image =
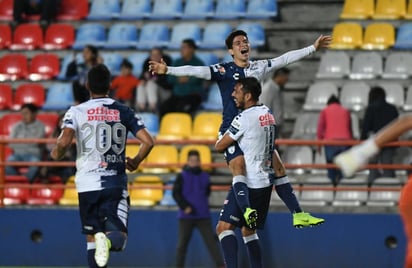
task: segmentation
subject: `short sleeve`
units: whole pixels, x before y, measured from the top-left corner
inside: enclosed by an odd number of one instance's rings
[[[75,111],[72,106],[65,114],[63,118],[63,121],[61,126],[62,130],[64,128],[68,128],[77,129],[77,123],[75,119]]]
[[[226,73],[226,69],[224,65],[222,64],[213,64],[215,65],[210,65],[211,79],[209,80],[216,81],[220,81],[225,79]]]
[[[241,115],[243,114],[238,114],[233,120],[227,132],[231,138],[235,140],[239,140],[240,138],[244,133],[247,127],[247,121],[244,116]]]
[[[133,135],[136,135],[137,132],[142,129],[145,128],[145,125],[143,120],[141,116],[133,111],[132,109],[128,108],[126,111],[127,114],[125,122],[122,123],[125,125],[126,125],[127,129],[133,133]]]

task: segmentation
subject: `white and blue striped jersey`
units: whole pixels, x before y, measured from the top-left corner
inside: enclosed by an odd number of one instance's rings
[[[237,141],[244,154],[246,169],[247,184],[249,188],[263,188],[271,185],[269,178],[269,174],[274,172],[272,164],[272,157],[275,147],[275,134],[276,129],[275,124],[275,119],[272,113],[268,107],[264,105],[256,105],[244,110],[235,117],[226,133],[228,133],[231,138]]]
[[[128,131],[131,131],[134,135],[141,129],[145,127],[143,122],[140,117],[136,115],[132,109],[110,98],[96,98],[72,107],[67,111],[63,119],[62,128],[70,128],[74,130],[76,139],[77,151],[76,167],[77,169],[75,182],[78,192],[83,192],[100,190],[108,188],[120,188],[127,189],[127,176],[125,172],[125,149]]]
[[[297,61],[315,52],[316,48],[312,45],[301,49],[290,51],[276,58],[262,60],[250,61],[248,66],[244,68],[238,66],[233,62],[221,63],[208,66],[192,66],[168,67],[167,74],[179,76],[193,76],[209,80],[216,81],[219,87],[223,105],[223,119],[220,128],[220,133],[224,133],[228,128],[233,119],[239,112],[231,95],[237,80],[246,77],[254,77],[261,81],[270,73],[275,70]]]

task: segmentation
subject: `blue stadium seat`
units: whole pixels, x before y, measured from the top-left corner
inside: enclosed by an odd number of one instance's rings
[[[149,56],[149,53],[145,52],[134,52],[136,53],[129,54],[127,58],[133,65],[133,75],[137,76],[135,77],[140,77],[141,74],[143,70],[142,69],[144,62]]]
[[[176,49],[180,48],[182,40],[187,39],[189,38],[194,40],[196,44],[199,44],[201,40],[201,30],[200,26],[196,23],[178,23],[173,26],[171,33],[171,39],[169,43],[168,44],[168,48],[172,49]]]
[[[262,25],[258,23],[251,23],[246,22],[239,24],[237,28],[246,32],[248,36],[248,38],[250,42],[251,47],[255,48],[259,46],[261,46],[265,44],[265,33]]]
[[[206,101],[201,104],[201,105],[204,110],[219,111],[223,110],[223,106],[220,91],[218,86],[215,82],[210,88],[209,91],[208,96]]]
[[[148,131],[154,136],[158,136],[157,135],[159,132],[159,124],[160,120],[158,115],[153,113],[139,113],[139,114],[142,118]]]
[[[212,17],[214,15],[214,11],[213,0],[189,0],[191,1],[186,1],[186,3],[184,11],[181,18],[184,19],[203,19]]]
[[[73,105],[74,101],[73,93],[72,88],[72,84],[70,83],[63,83],[59,82],[61,83],[54,83],[48,88],[46,97],[46,101],[44,105],[42,106],[42,110],[64,110]]]
[[[123,58],[120,54],[116,53],[108,52],[104,52],[106,53],[101,53],[101,56],[103,60],[103,63],[107,66],[110,71],[112,76],[115,76],[119,74],[120,72],[120,67],[123,60]]]
[[[124,20],[132,20],[148,18],[151,14],[151,1],[149,0],[124,0],[123,3],[121,12],[119,16],[119,19]]]
[[[183,10],[182,5],[182,1],[180,0],[168,0],[166,1],[162,0],[154,0],[153,9],[150,19],[162,19],[160,20],[169,19],[180,18],[182,14]]]
[[[168,44],[170,37],[170,31],[167,25],[163,23],[147,23],[142,26],[139,39],[137,46],[138,49],[150,49],[153,47],[160,47],[165,46]]]
[[[219,63],[219,59],[217,55],[215,53],[211,52],[197,52],[196,54],[198,58],[202,60],[204,63],[204,65],[212,65],[218,63]]]
[[[61,63],[59,76],[58,74],[57,79],[59,80],[67,80],[66,75],[67,70],[68,66],[73,60],[74,55],[70,53],[71,54],[66,54]],[[79,63],[83,63],[84,61],[83,57],[81,53],[77,53],[79,54],[76,54],[76,61]]]
[[[107,43],[104,44],[105,48],[114,49],[124,49],[136,46],[138,39],[137,29],[135,25],[131,24],[122,23],[118,23],[111,26],[109,30]]]
[[[246,12],[245,1],[243,0],[221,0],[217,1],[216,11],[214,16],[215,18],[224,19],[231,19],[240,18],[244,17]]]
[[[405,24],[401,24],[398,29],[396,41],[394,46],[393,47],[397,49],[411,49],[412,47],[412,23],[403,23]]]
[[[205,26],[203,36],[204,36],[203,40],[200,44],[199,47],[205,49],[221,49],[225,48],[225,44],[224,41],[228,35],[229,35],[232,30],[232,28],[230,24],[221,22],[213,22],[215,23],[210,23]]]
[[[120,12],[120,5],[119,0],[94,0],[91,4],[90,11],[88,16],[87,19],[92,20],[107,20],[114,19],[118,17]]]
[[[222,59],[222,62],[231,62],[233,61],[233,57],[228,53],[225,53]]]
[[[73,48],[76,49],[83,49],[86,45],[91,44],[98,47],[102,47],[106,42],[107,37],[106,36],[106,32],[105,28],[102,24],[98,23],[88,23],[86,24],[82,24],[77,30],[75,43],[73,44]]]
[[[273,18],[277,16],[278,14],[277,5],[277,1],[275,0],[250,0],[248,1],[247,10],[245,16],[246,18],[251,19],[262,19]]]

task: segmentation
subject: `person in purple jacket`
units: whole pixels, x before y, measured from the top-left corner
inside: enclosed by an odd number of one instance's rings
[[[224,267],[224,262],[219,249],[216,236],[211,223],[211,218],[208,199],[210,192],[210,177],[208,173],[204,172],[201,168],[200,153],[196,150],[190,150],[188,153],[188,160],[181,173],[178,174],[173,186],[173,197],[179,207],[178,217],[179,219],[179,227],[176,260],[176,267],[184,267],[184,264],[188,245],[194,229],[197,228],[200,232],[205,243],[217,267]]]

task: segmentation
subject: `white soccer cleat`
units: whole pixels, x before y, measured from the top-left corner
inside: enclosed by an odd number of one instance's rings
[[[103,232],[99,232],[94,235],[96,247],[95,252],[95,259],[96,263],[99,267],[103,267],[107,265],[109,258],[110,242],[107,238],[105,234]]]

